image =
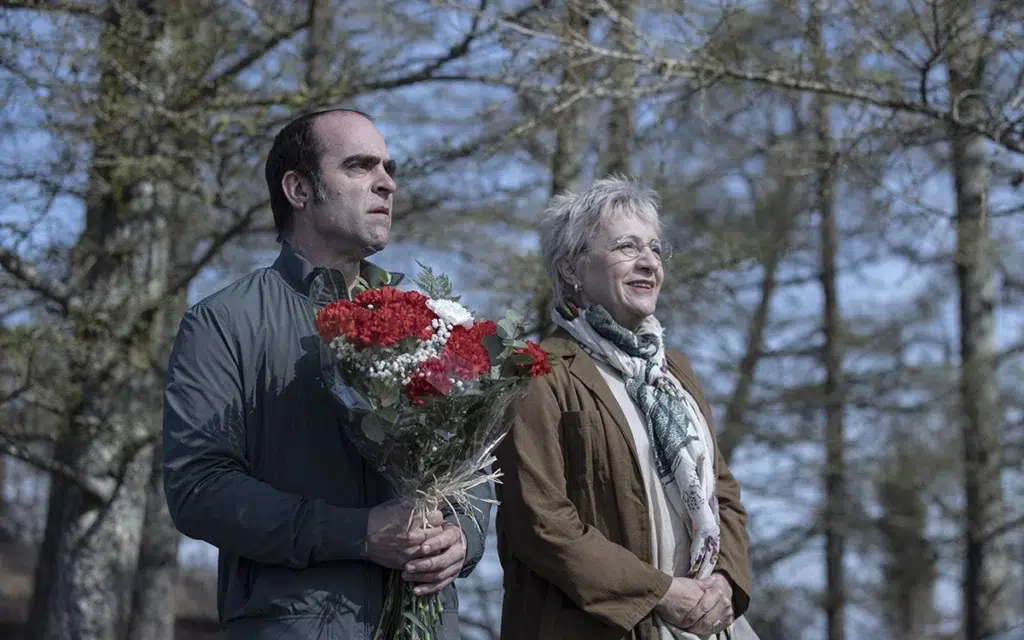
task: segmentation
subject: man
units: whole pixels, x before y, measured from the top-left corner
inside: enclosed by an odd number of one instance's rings
[[[407,530],[411,513],[396,503],[384,478],[367,466],[339,427],[341,413],[322,383],[320,341],[314,329],[314,311],[325,290],[350,291],[359,276],[372,283],[401,280],[365,261],[386,246],[390,229],[395,166],[382,136],[365,113],[339,109],[299,117],[276,136],[265,167],[275,224],[283,248],[272,266],[253,272],[195,305],[184,315],[170,359],[164,413],[164,487],[171,515],[181,533],[219,548],[218,611],[226,639],[371,639],[381,612],[389,568],[396,569],[423,594],[442,592],[445,609],[441,639],[459,638],[454,578],[469,574],[482,555],[488,516],[433,512]]]

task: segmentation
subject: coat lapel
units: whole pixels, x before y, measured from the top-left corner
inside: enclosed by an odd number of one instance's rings
[[[559,328],[549,340],[557,340],[557,344],[565,349],[565,355],[572,359],[569,369],[570,373],[579,380],[581,384],[589,390],[597,400],[611,416],[623,438],[626,442],[637,473],[641,473],[641,467],[634,440],[628,421],[617,400],[592,359],[582,351],[574,338],[564,329]]]

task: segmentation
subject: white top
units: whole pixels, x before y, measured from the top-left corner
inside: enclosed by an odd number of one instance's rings
[[[663,486],[658,476],[644,416],[628,394],[620,372],[595,358],[595,363],[609,387],[628,421],[634,442],[648,499],[651,535],[652,558],[654,566],[672,576],[684,576],[689,564],[690,539],[683,519],[668,503]],[[684,388],[683,398],[694,422],[700,431],[698,435],[705,443],[709,452],[714,450],[710,429],[695,400]],[[656,617],[654,621],[660,640],[698,640],[698,636],[667,626]]]

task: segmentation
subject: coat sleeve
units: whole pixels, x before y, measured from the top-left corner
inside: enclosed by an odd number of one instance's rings
[[[720,523],[720,552],[716,570],[724,574],[733,588],[733,608],[735,617],[740,617],[748,610],[750,599],[750,576],[748,554],[747,514],[741,502],[741,489],[716,445],[715,469],[717,477],[717,493],[719,501]]]
[[[173,522],[183,534],[255,561],[301,569],[316,563],[350,559],[365,559],[365,543],[369,508],[339,508],[323,501],[282,492],[250,475],[245,449],[247,415],[254,400],[245,398],[241,375],[244,348],[209,306],[199,306],[186,313],[180,325],[169,361],[164,400],[163,427],[163,478],[165,495]]]
[[[669,588],[672,577],[642,560],[627,549],[608,540],[596,529],[582,522],[566,491],[561,425],[561,411],[554,387],[558,371],[554,373],[534,380],[530,391],[513,422],[510,432],[496,453],[503,475],[498,491],[501,503],[502,532],[508,551],[539,576],[557,587],[583,611],[626,634],[653,611]]]

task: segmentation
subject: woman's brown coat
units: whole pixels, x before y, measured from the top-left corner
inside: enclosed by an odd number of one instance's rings
[[[647,498],[628,421],[594,363],[562,329],[541,344],[551,354],[552,374],[535,379],[509,433],[496,452],[503,477],[497,489],[501,503],[497,515],[498,553],[505,573],[501,640],[656,640],[650,614],[669,588],[671,577],[651,565],[652,550]],[[736,618],[743,614],[749,602],[746,513],[740,502],[740,489],[716,447],[715,466],[721,517],[721,552],[717,568],[728,576],[734,588],[733,606]],[[701,392],[689,361],[679,353],[668,353],[670,370],[696,399],[714,435],[710,408]]]

